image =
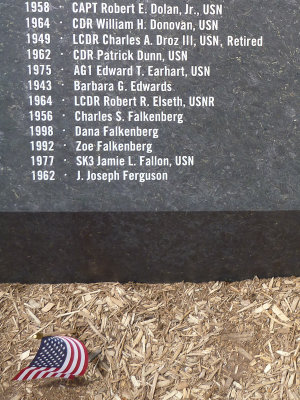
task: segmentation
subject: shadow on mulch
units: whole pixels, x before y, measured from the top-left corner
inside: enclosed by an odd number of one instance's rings
[[[60,379],[47,382],[40,384],[39,383],[39,388],[51,388],[64,386],[67,387],[87,387],[93,381],[87,379],[83,377],[74,377],[76,378],[65,380],[67,379]]]

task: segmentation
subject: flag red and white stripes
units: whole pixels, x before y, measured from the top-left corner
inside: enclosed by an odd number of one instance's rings
[[[86,348],[82,342],[74,338],[63,336],[48,336],[43,338],[37,354],[29,366],[21,370],[12,380],[28,380],[52,377],[71,378],[85,373],[88,365],[88,353]]]

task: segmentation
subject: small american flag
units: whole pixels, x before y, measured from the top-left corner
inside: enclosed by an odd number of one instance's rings
[[[32,361],[29,366],[21,370],[12,380],[30,380],[51,377],[72,378],[75,376],[84,374],[88,365],[88,353],[86,347],[78,340],[70,337],[62,336],[48,336],[43,338],[39,349],[35,357]]]

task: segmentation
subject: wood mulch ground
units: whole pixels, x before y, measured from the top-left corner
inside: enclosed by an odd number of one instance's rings
[[[4,400],[66,400],[70,399],[117,400],[132,400],[229,399],[300,400],[300,278],[256,279],[233,283],[213,282],[196,284],[188,283],[164,284],[121,284],[115,283],[38,285],[0,284],[0,398]],[[48,334],[59,332],[71,334],[84,342],[89,351],[102,351],[90,364],[84,377],[72,380],[48,379],[25,382],[12,382],[11,378],[32,360],[41,342],[32,337],[38,332]]]

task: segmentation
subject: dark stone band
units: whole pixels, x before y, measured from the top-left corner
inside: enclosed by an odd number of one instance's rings
[[[266,277],[300,275],[300,211],[282,211],[278,212],[205,212],[185,213],[181,212],[139,213],[0,213],[0,282],[41,283],[114,281],[161,282],[225,280],[229,281],[251,278],[256,275],[261,278]]]

